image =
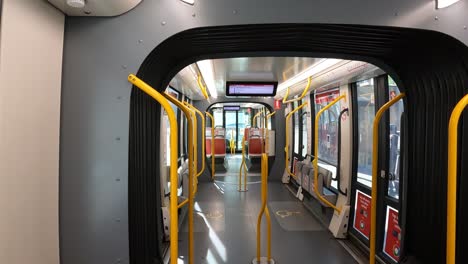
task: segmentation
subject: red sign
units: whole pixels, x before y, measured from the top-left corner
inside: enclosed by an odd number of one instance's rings
[[[327,104],[335,99],[340,95],[340,91],[338,90],[332,90],[334,91],[323,92],[325,93],[320,93],[315,95],[315,103],[318,104]]]
[[[282,105],[281,107],[281,100],[275,100],[274,103],[274,109],[277,110],[281,109]]]
[[[371,197],[358,190],[357,190],[356,194],[355,205],[354,224],[354,228],[365,237],[369,239],[370,232],[371,216]]]
[[[386,223],[385,230],[384,247],[384,253],[396,262],[398,263],[401,250],[400,246],[401,240],[401,230],[398,224],[398,211],[391,207],[387,206]]]

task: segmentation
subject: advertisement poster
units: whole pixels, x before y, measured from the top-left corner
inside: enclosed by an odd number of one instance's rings
[[[398,211],[391,207],[387,206],[386,219],[385,233],[384,244],[383,249],[384,247],[384,253],[396,262],[398,263],[401,250],[400,251],[401,235],[401,230],[398,224]]]
[[[370,232],[371,216],[371,197],[358,190],[356,192],[355,206],[354,223],[354,228],[365,237],[369,239]]]

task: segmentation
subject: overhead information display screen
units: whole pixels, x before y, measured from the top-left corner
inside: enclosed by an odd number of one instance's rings
[[[224,108],[224,111],[238,111],[240,110],[240,106],[230,105],[231,106],[226,106],[222,107]]]
[[[226,95],[229,96],[275,96],[277,87],[277,82],[226,82]]]

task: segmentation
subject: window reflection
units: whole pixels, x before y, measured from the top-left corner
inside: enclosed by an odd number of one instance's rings
[[[399,197],[399,183],[400,177],[399,173],[400,167],[400,146],[401,124],[401,116],[404,110],[403,101],[401,100],[390,107],[389,112],[390,123],[389,128],[389,152],[388,191],[388,195],[396,199],[400,198]],[[389,93],[389,98],[390,100],[396,97],[400,92],[396,84],[393,79],[389,75],[388,79]]]
[[[372,186],[372,143],[373,136],[372,131],[373,123],[375,116],[374,84],[373,78],[368,80],[362,81],[357,83],[357,91],[358,103],[357,107],[358,129],[359,136],[358,145],[358,165],[357,172],[358,170],[357,181],[369,187]]]

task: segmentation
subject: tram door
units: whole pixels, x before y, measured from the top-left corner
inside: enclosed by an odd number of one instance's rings
[[[225,119],[224,126],[226,130],[226,151],[230,153],[231,141],[233,141],[233,145],[237,153],[241,152],[242,148],[242,139],[244,135],[245,128],[250,126],[251,122],[251,108],[240,108],[236,110],[224,110],[224,115]]]
[[[371,217],[372,157],[373,138],[372,131],[375,114],[381,106],[399,94],[399,90],[395,83],[389,76],[384,75],[371,79],[362,81],[352,84],[351,90],[353,98],[353,128],[354,132],[353,175],[351,205],[351,226],[350,233],[368,247],[369,243]],[[402,190],[402,165],[403,143],[401,139],[402,127],[403,102],[401,101],[391,107],[381,119],[379,130],[379,146],[378,183],[376,245],[376,255],[388,263],[397,263],[400,258],[403,239],[402,232],[401,216],[400,212],[403,207],[400,201]]]

